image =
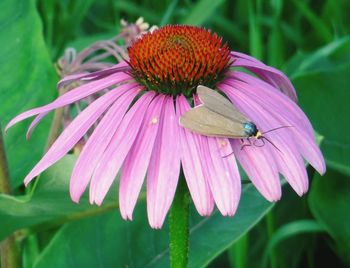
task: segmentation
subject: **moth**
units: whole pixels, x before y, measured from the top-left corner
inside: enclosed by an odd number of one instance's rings
[[[201,85],[197,87],[197,92],[202,103],[202,104],[191,109],[183,114],[180,118],[180,125],[192,131],[206,136],[221,137],[237,139],[248,139],[249,144],[243,144],[242,148],[251,145],[250,138],[255,137],[254,145],[259,147],[263,146],[265,144],[264,140],[268,141],[272,145],[279,150],[271,141],[263,135],[267,133],[282,128],[289,127],[291,126],[284,126],[275,128],[265,132],[261,132],[257,127],[255,123],[250,120],[243,114],[226,98],[216,91],[207,87]],[[256,142],[258,140],[262,140],[264,144],[258,146]]]

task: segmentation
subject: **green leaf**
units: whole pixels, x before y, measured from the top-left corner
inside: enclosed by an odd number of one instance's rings
[[[338,248],[337,252],[341,254],[345,260],[347,260],[350,264],[350,258],[349,254],[350,250],[350,215],[349,211],[350,197],[350,179],[337,171],[332,170],[328,170],[325,176],[323,177],[316,175],[313,182],[309,202],[310,208],[313,215],[325,228],[328,232],[335,240]]]
[[[348,60],[350,57],[350,37],[335,42],[303,59],[296,57],[288,69],[292,71],[292,80],[297,90],[299,96],[300,104],[307,115],[310,119],[316,131],[324,137],[321,147],[327,162],[327,165],[340,171],[346,174],[350,174],[350,159],[348,156],[350,153],[350,135],[346,135],[350,132],[350,128],[348,114],[348,104],[350,97],[350,92],[347,87],[350,83],[350,65]]]
[[[40,231],[44,228],[48,228],[52,225],[58,225],[64,222],[78,218],[85,217],[98,214],[117,207],[117,202],[115,194],[118,191],[114,188],[109,191],[113,197],[107,200],[102,207],[98,207],[89,205],[87,195],[84,195],[79,204],[75,204],[70,198],[69,191],[69,180],[71,172],[75,162],[75,157],[69,154],[52,167],[42,174],[32,196],[28,195],[16,197],[0,194],[0,220],[1,224],[0,233],[0,241],[14,231],[18,229],[38,225],[33,231]]]
[[[150,8],[145,5],[140,5],[139,3],[135,3],[131,1],[114,1],[113,4],[115,9],[118,10],[123,11],[130,15],[134,15],[139,18],[141,14],[144,17],[146,22],[153,24],[158,24],[160,20],[161,16],[157,15],[161,13],[154,12],[154,9]]]
[[[329,71],[333,69],[337,66],[343,65],[349,62],[350,58],[350,36],[347,36],[332,42],[310,54],[306,54],[301,52],[297,53],[287,64],[284,69],[288,76],[292,79],[306,73],[312,73],[318,71],[323,72]]]
[[[123,221],[118,210],[99,216],[67,224],[57,233],[38,259],[34,267],[129,267],[144,267],[144,264],[161,252],[167,247],[168,241],[166,228],[160,231],[152,230],[148,225],[146,215],[142,212],[146,208],[143,206],[136,209],[134,221],[130,222]],[[162,267],[168,267],[167,263]]]
[[[1,75],[0,80],[0,123],[3,127],[16,115],[35,106],[43,105],[50,101],[57,93],[55,86],[57,79],[42,37],[42,26],[39,17],[35,8],[35,1],[22,1],[4,0],[0,2],[0,41],[1,45],[0,56],[0,71]],[[34,133],[31,141],[26,141],[25,134],[27,128],[30,122],[20,123],[12,128],[5,136],[5,144],[7,151],[10,169],[10,173],[13,188],[19,186],[26,175],[42,155],[50,123],[46,120],[43,122]]]
[[[262,267],[268,267],[268,258],[272,251],[274,247],[275,247],[280,243],[285,240],[300,234],[317,233],[325,231],[323,227],[319,225],[316,221],[312,220],[296,220],[298,221],[291,222],[282,226],[276,231],[268,242],[264,252],[262,263]]]
[[[195,25],[199,26],[202,25],[208,20],[212,17],[215,11],[220,5],[224,3],[224,0],[219,0],[215,1],[209,0],[201,0],[197,2],[186,16],[181,22],[181,24]]]
[[[254,267],[261,268],[262,264],[263,254],[266,249],[268,244],[274,236],[275,231],[286,226],[291,222],[295,222],[310,217],[310,214],[307,207],[306,197],[301,198],[292,190],[290,186],[286,185],[283,189],[282,199],[277,203],[264,219],[261,221],[250,230],[245,239],[246,241],[236,242],[231,249],[231,254],[230,258],[232,266],[236,268],[240,267],[244,268],[247,267],[252,268]],[[303,258],[306,251],[311,250],[314,244],[312,240],[313,236],[303,236],[303,243],[300,243],[300,237],[293,237],[278,244],[278,247],[272,248],[273,266],[272,264],[268,267],[282,267],[295,268],[300,267]],[[246,247],[245,251],[241,249]],[[240,244],[241,248],[238,248]]]
[[[169,5],[164,13],[164,14],[159,24],[161,26],[167,25],[171,21],[171,17],[172,17],[175,11],[178,4],[179,0],[173,0]]]
[[[151,230],[148,224],[144,202],[140,203],[134,213],[135,217],[132,222],[123,221],[117,211],[104,215],[67,224],[59,231],[38,259],[35,267],[52,267],[53,262],[58,267],[169,267],[168,228],[166,224],[162,230]],[[189,267],[203,267],[225,250],[257,223],[273,205],[265,200],[250,184],[244,188],[241,202],[235,217],[224,217],[216,210],[212,216],[205,218],[198,216],[197,212],[192,208],[191,218],[190,239]]]
[[[323,20],[316,15],[313,11],[313,9],[310,4],[304,1],[298,0],[294,0],[293,2],[296,6],[298,11],[305,17],[312,26],[314,31],[317,33],[320,38],[325,39],[323,40],[329,42],[333,39],[331,38],[333,37],[331,32]]]
[[[280,67],[283,61],[284,57],[284,50],[285,46],[284,41],[282,34],[282,24],[281,15],[283,8],[283,1],[279,0],[274,0],[270,2],[273,13],[272,18],[273,22],[270,33],[269,33],[267,46],[268,50],[268,54],[267,56],[269,65]]]
[[[263,47],[262,34],[260,21],[261,13],[261,2],[257,2],[255,6],[254,2],[251,0],[247,1],[248,5],[248,9],[249,27],[249,46],[251,55],[256,58],[262,60],[263,56]]]

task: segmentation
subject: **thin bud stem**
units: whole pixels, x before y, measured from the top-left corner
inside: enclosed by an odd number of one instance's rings
[[[54,117],[49,131],[47,142],[45,150],[47,152],[49,148],[50,148],[57,138],[59,136],[62,125],[63,118],[64,114],[64,107],[63,107],[56,109],[54,113]],[[69,89],[70,85],[67,85],[60,90],[60,96],[67,92]]]

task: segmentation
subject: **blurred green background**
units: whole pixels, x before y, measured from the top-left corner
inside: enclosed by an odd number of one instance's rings
[[[56,84],[58,80],[54,64],[68,46],[81,49],[95,41],[115,36],[120,30],[120,18],[132,22],[141,16],[152,25],[181,24],[199,25],[211,29],[224,38],[232,50],[248,53],[268,64],[283,70],[291,79],[297,90],[300,105],[309,117],[321,141],[321,147],[327,162],[327,174],[321,178],[309,166],[310,192],[300,199],[287,185],[280,203],[271,204],[264,200],[251,185],[244,186],[243,195],[238,212],[234,218],[223,218],[217,211],[209,218],[201,218],[193,208],[191,216],[189,267],[347,267],[350,263],[350,141],[349,105],[350,99],[350,0],[235,0],[167,1],[146,0],[142,1],[112,0],[1,0],[0,5],[0,121],[2,130],[12,117],[22,111],[48,102],[57,96]],[[119,215],[116,193],[118,188],[113,188],[102,207],[89,206],[86,195],[77,206],[71,202],[68,191],[68,179],[76,157],[70,155],[44,173],[33,191],[24,191],[22,179],[43,153],[52,117],[48,117],[39,125],[30,141],[25,141],[25,132],[30,122],[19,123],[4,136],[13,196],[4,193],[0,194],[0,241],[15,231],[16,241],[21,249],[21,257],[24,267],[169,267],[168,232],[166,224],[161,231],[151,230],[147,222],[144,201],[141,197],[132,222],[124,222]]]

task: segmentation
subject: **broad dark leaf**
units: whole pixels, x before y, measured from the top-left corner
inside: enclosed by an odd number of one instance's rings
[[[55,86],[57,79],[54,69],[44,43],[42,35],[42,25],[35,7],[35,1],[20,1],[4,0],[0,2],[0,41],[1,45],[0,56],[0,123],[3,128],[13,117],[21,112],[40,105],[43,105],[52,100],[57,93]],[[21,184],[24,177],[39,159],[43,152],[50,124],[49,120],[45,120],[38,128],[30,141],[26,141],[25,134],[30,121],[28,119],[25,123],[21,123],[13,127],[5,136],[5,143],[7,151],[10,169],[10,173],[13,187],[17,187]]]

